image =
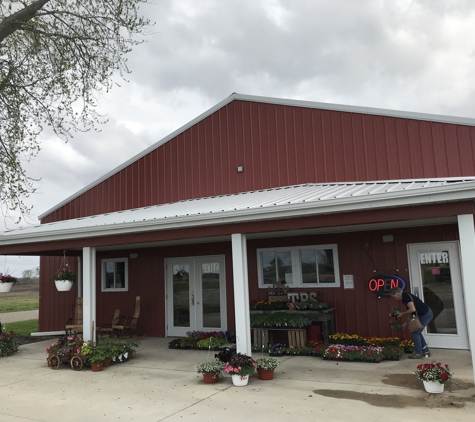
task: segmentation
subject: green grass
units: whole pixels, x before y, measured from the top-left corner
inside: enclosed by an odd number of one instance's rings
[[[31,320],[21,321],[3,324],[2,323],[3,327],[6,332],[13,331],[16,335],[29,336],[33,332],[38,332],[38,319],[33,319]]]
[[[0,313],[6,313],[22,311],[35,310],[39,309],[39,297],[23,297],[21,298],[0,298]]]

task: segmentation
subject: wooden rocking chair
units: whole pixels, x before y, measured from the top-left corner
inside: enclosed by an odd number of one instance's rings
[[[71,317],[67,319],[65,326],[66,333],[72,331],[78,333],[83,333],[83,297],[77,297],[75,303],[72,307]]]
[[[113,315],[112,319],[110,323],[103,324],[100,328],[98,328],[99,333],[101,336],[107,334],[112,335],[113,329],[113,325],[118,324],[120,315],[120,309],[116,309]]]
[[[139,319],[141,309],[140,296],[137,296],[135,302],[134,308],[131,317],[119,316],[116,324],[112,324],[112,331],[114,336],[120,337],[124,337],[127,335],[131,337],[138,334],[138,329],[137,327]]]

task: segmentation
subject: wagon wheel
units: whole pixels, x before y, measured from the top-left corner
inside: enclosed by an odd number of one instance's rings
[[[61,362],[59,357],[56,355],[52,355],[54,356],[50,357],[50,365],[51,369],[55,370],[59,369],[60,365]]]
[[[83,362],[81,358],[78,356],[74,356],[71,360],[71,368],[76,371],[77,371],[81,370],[83,366]]]

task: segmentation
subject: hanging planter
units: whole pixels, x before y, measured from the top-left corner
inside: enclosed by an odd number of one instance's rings
[[[73,283],[72,281],[68,280],[54,280],[55,282],[56,287],[58,291],[70,291],[72,287]]]
[[[74,282],[76,281],[76,276],[70,268],[66,260],[66,250],[62,253],[64,254],[62,262],[60,268],[53,277],[53,281],[55,282],[56,287],[58,291],[70,291]]]
[[[12,286],[18,282],[18,280],[10,275],[4,275],[0,272],[0,293],[7,293],[11,290]]]

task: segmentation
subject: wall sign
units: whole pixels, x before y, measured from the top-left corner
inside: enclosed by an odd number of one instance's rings
[[[399,287],[403,290],[405,289],[406,285],[405,281],[400,277],[396,275],[386,274],[382,275],[378,275],[370,279],[368,283],[368,287],[370,291],[376,293],[378,296],[378,298],[382,296],[389,296],[389,290],[395,287]]]

